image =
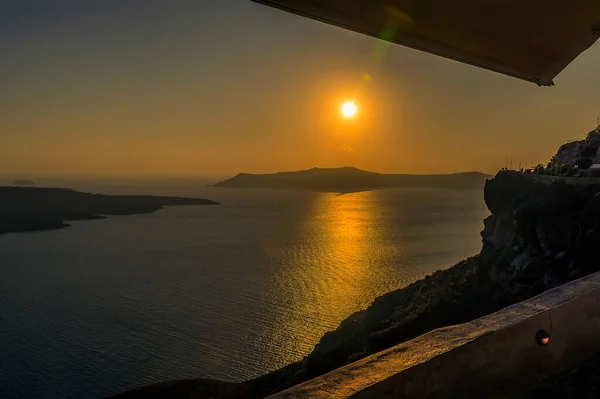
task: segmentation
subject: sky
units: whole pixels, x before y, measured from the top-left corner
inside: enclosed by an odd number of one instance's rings
[[[375,39],[276,10],[245,0],[0,0],[0,175],[21,178],[44,176],[152,176],[156,177],[233,175],[240,172],[262,173],[323,167],[353,166],[383,173],[446,173],[477,170],[492,173],[512,162],[547,162],[562,143],[582,138],[595,127],[600,111],[600,43],[583,54],[555,80],[556,87],[543,87]],[[347,100],[355,101],[360,111],[352,119],[343,118],[339,108]]]

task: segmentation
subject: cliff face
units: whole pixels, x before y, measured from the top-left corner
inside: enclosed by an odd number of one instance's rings
[[[491,214],[485,221],[482,233],[483,246],[481,253],[446,270],[438,272],[406,287],[377,298],[369,308],[354,314],[342,322],[338,329],[325,335],[312,353],[300,361],[252,381],[235,385],[215,385],[209,394],[196,397],[241,398],[262,398],[437,328],[465,322],[490,313],[564,283],[600,269],[600,179],[566,178],[520,174],[504,170],[485,184],[484,197]],[[185,381],[158,385],[124,394],[121,398],[184,397],[206,386],[206,381]]]
[[[492,214],[485,221],[485,228],[482,232],[483,244],[481,255],[482,264],[488,269],[491,278],[517,299],[526,298],[600,269],[600,179],[558,178],[547,176],[525,175],[509,172],[500,172],[495,178],[487,182],[484,192],[486,203]]]

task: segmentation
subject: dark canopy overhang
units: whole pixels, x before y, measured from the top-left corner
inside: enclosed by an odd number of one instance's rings
[[[252,0],[268,5],[334,25],[455,60],[491,70],[546,86],[553,85],[553,79],[580,54],[592,45],[598,38],[600,27],[600,0]]]

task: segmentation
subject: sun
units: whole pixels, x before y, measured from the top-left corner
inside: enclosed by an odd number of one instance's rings
[[[348,101],[343,104],[341,108],[341,111],[345,118],[350,118],[352,117],[357,113],[358,109],[357,105],[353,102],[352,101]]]

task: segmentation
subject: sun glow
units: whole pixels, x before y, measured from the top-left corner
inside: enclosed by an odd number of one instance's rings
[[[352,101],[348,101],[343,104],[341,108],[341,111],[345,118],[350,118],[352,117],[357,113],[358,109],[357,105],[353,102]]]

